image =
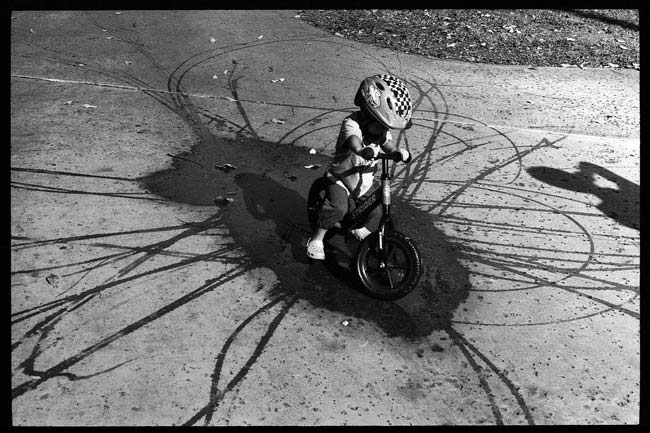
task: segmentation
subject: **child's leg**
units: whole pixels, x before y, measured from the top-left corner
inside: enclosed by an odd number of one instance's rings
[[[320,227],[317,227],[317,228],[311,237],[311,241],[318,241],[323,242],[325,236],[328,230]]]
[[[351,232],[357,239],[362,240],[372,232],[377,231],[379,223],[381,216],[381,207],[377,206],[369,213],[363,226],[356,229],[351,230]],[[369,194],[365,194],[359,199],[366,199]]]
[[[328,187],[325,200],[319,212],[318,227],[312,235],[307,244],[307,252],[308,256],[314,259],[323,260],[325,256],[324,251],[323,241],[327,231],[343,218],[347,212],[348,208],[348,195],[347,190],[333,182],[331,182]]]
[[[345,188],[333,182],[330,182],[327,189],[326,198],[320,210],[318,222],[319,228],[323,228],[326,231],[332,227],[343,219],[348,210],[348,193]]]
[[[367,219],[364,225],[365,229],[366,227],[370,232],[378,230],[379,222],[381,218],[382,212],[381,206],[377,206],[376,208],[372,210]]]

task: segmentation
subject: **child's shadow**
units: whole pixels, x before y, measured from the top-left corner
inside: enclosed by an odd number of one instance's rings
[[[331,257],[323,263],[311,263],[306,256],[305,244],[310,232],[306,214],[306,199],[294,189],[308,191],[310,178],[285,186],[269,177],[252,173],[243,173],[235,176],[235,182],[242,190],[245,206],[228,206],[227,226],[238,244],[244,247],[257,266],[267,267],[274,271],[280,281],[274,289],[295,294],[314,305],[374,322],[390,336],[400,336],[410,338],[427,335],[435,329],[441,329],[448,325],[455,309],[467,296],[469,287],[467,271],[449,253],[449,247],[435,228],[421,234],[424,244],[430,239],[437,253],[443,253],[447,257],[431,259],[430,248],[423,244],[423,262],[435,265],[426,269],[417,288],[403,299],[393,302],[375,300],[364,295],[358,289],[355,279],[346,263],[346,254],[350,254],[341,240],[333,241],[334,247],[327,250]],[[422,227],[431,227],[431,215],[413,208],[405,210],[414,227],[422,233]],[[441,270],[437,265],[439,259],[447,262]],[[402,202],[402,206],[411,206]]]
[[[600,166],[586,162],[580,162],[578,172],[572,173],[557,169],[541,166],[528,168],[527,172],[533,177],[550,185],[578,192],[589,193],[594,195],[603,201],[596,207],[609,217],[628,227],[640,230],[640,205],[639,201],[640,187],[636,184],[625,179]],[[618,189],[598,186],[594,183],[596,174],[617,185]]]

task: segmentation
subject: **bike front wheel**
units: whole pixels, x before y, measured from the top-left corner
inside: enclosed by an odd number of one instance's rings
[[[417,248],[411,239],[401,233],[392,231],[386,231],[383,237],[383,251],[379,247],[379,233],[375,232],[366,237],[359,247],[355,256],[355,269],[358,277],[367,294],[374,298],[382,300],[395,300],[404,297],[416,287],[422,271],[421,258]]]

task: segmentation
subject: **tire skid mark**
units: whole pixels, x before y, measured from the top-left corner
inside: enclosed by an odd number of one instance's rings
[[[640,317],[639,313],[620,306],[636,298],[640,295],[636,294],[630,299],[624,302],[623,304],[617,305],[605,300],[579,291],[570,287],[558,285],[559,281],[572,277],[583,277],[577,272],[571,272],[570,275],[565,276],[556,281],[545,280],[544,278],[530,276],[525,272],[514,268],[510,266],[500,265],[495,265],[494,262],[478,257],[474,257],[473,260],[479,262],[490,265],[498,269],[501,269],[517,275],[528,277],[542,282],[544,286],[551,286],[574,294],[578,296],[587,298],[594,302],[602,304],[609,308],[600,313],[604,313],[612,309],[628,315],[635,318],[639,319]]]
[[[475,361],[469,352],[468,347],[497,373],[499,378],[515,396],[519,405],[525,413],[528,424],[534,424],[533,420],[525,403],[512,384],[503,374],[499,372],[491,361],[475,347],[471,344],[449,323],[448,327],[444,329],[463,353],[473,368],[490,404],[497,425],[503,425],[503,418],[492,394],[488,383],[482,376]],[[420,180],[412,191],[409,197],[414,197],[417,192],[426,180],[428,174],[436,161],[433,161],[433,153],[437,138],[442,133],[450,135],[443,131],[444,121],[436,129],[434,125],[434,133],[421,154],[413,160],[419,164],[413,169],[414,173],[419,171],[421,175]],[[413,176],[408,174],[412,163],[397,171],[397,175],[404,175],[401,184],[400,196],[404,198],[407,189],[413,182]],[[516,145],[497,130],[497,135],[502,135],[510,142],[515,151],[515,156],[507,164],[518,160],[520,173],[521,169],[521,159],[529,152],[521,154]],[[448,207],[464,190],[455,195],[449,196],[441,201],[441,203],[447,202]],[[465,188],[498,168],[488,171],[484,175],[465,183]],[[461,138],[456,137],[459,141],[466,145],[466,149],[476,147],[468,145]],[[421,95],[427,95],[433,104],[433,98],[429,97],[429,93],[420,91]],[[440,94],[444,101],[444,96],[436,86],[431,84]],[[445,120],[448,116],[448,112],[445,112]],[[420,158],[427,158],[422,162]]]
[[[238,88],[238,81],[245,77],[241,76],[233,79],[233,75],[234,75],[237,64],[235,64],[234,69],[229,73],[228,78],[228,86],[234,99],[238,110],[246,126],[241,129],[246,128],[250,131],[253,138],[257,140],[261,140],[259,136],[253,127],[243,106],[239,99]]]
[[[226,283],[244,275],[248,269],[247,267],[237,267],[213,279],[209,280],[203,285],[184,295],[173,302],[135,322],[134,322],[115,333],[103,339],[72,356],[64,360],[42,372],[38,372],[39,378],[28,381],[12,389],[12,399],[18,397],[26,392],[34,389],[42,383],[57,376],[60,376],[69,368],[116,341],[134,332],[156,320],[213,290],[224,285]],[[25,362],[31,362],[33,356]],[[81,302],[86,302],[91,299],[87,299]],[[74,307],[78,308],[81,304]]]
[[[284,39],[254,43],[237,44],[229,46],[225,51],[221,51],[224,47],[214,49],[195,54],[182,62],[169,74],[168,81],[168,89],[171,93],[172,98],[175,102],[177,107],[182,111],[188,108],[194,113],[188,113],[191,119],[198,121],[195,108],[189,99],[191,95],[183,91],[181,83],[184,78],[186,73],[201,64],[220,56],[239,50],[271,44],[275,44],[287,42],[308,41],[314,42],[331,43],[340,46],[344,45],[348,48],[357,51],[360,55],[370,57],[387,69],[387,65],[377,57],[368,55],[367,53],[351,44],[343,44],[331,37],[314,38],[313,35],[307,35],[303,37],[295,37]],[[237,89],[231,85],[233,70],[229,76],[229,86],[238,106],[238,109],[246,124],[245,128],[249,129],[255,139],[260,140],[248,119],[246,112],[238,96]],[[179,94],[185,98],[182,102],[178,97]],[[189,64],[191,60],[197,60],[193,63]],[[235,85],[237,80],[241,77],[234,81]]]
[[[444,122],[449,116],[448,106],[444,95],[434,82],[427,82],[430,86],[429,90],[424,91],[419,84],[409,80],[409,83],[416,87],[419,92],[419,96],[413,105],[413,112],[415,112],[425,99],[434,107],[436,114],[436,118],[432,127],[430,127],[433,131],[422,152],[412,160],[410,164],[404,166],[398,169],[393,164],[391,175],[395,177],[398,176],[403,176],[401,181],[398,185],[399,196],[405,199],[414,197],[424,183],[429,172],[433,165],[433,151],[435,147],[437,139],[444,126]],[[443,101],[444,109],[443,111],[438,110],[435,99],[430,96],[431,90],[435,90]],[[402,137],[407,138],[406,134],[401,133],[397,140]],[[419,181],[415,182],[416,174],[419,174]],[[441,122],[438,119],[442,113],[443,118]],[[408,188],[411,187],[411,193],[407,195]],[[412,170],[413,175],[409,175]]]
[[[515,254],[507,254],[499,253],[499,257],[489,260],[485,259],[484,264],[510,265],[519,268],[525,267],[534,270],[541,270],[559,273],[572,272],[576,272],[576,274],[571,276],[594,282],[603,283],[611,287],[596,287],[586,286],[582,289],[589,290],[617,290],[621,291],[628,290],[638,292],[640,288],[633,286],[629,286],[604,279],[582,274],[582,268],[573,268],[559,267],[538,263],[539,260],[554,260],[553,257],[528,256]],[[604,268],[600,267],[593,270],[598,272],[607,271],[612,271],[638,269],[638,266],[618,266],[620,267]],[[485,258],[485,256],[478,254],[460,253],[462,257],[472,261],[475,258]],[[473,250],[486,255],[496,255],[495,251],[485,250]],[[564,262],[582,262],[582,260],[574,259],[563,259]],[[503,291],[522,290],[520,289],[496,289],[493,291]],[[484,273],[474,272],[473,273],[487,276],[491,276]],[[591,264],[601,264],[603,263],[595,260]],[[512,281],[522,282],[525,280],[513,280]],[[527,289],[536,287],[538,285],[525,288]],[[461,245],[458,249],[462,249]]]
[[[41,169],[28,168],[24,167],[14,167],[10,167],[10,171],[23,172],[27,172],[41,174],[50,174],[58,176],[68,176],[89,178],[93,178],[113,180],[117,180],[130,182],[134,182],[137,180],[133,178],[120,177],[101,175],[96,175],[84,173],[70,172],[61,171],[57,170]]]
[[[139,200],[152,201],[156,203],[163,204],[166,200],[149,197],[147,197],[145,192],[123,193],[98,192],[78,190],[35,184],[13,181],[11,181],[11,187],[15,189],[20,189],[24,190],[41,192],[83,195],[89,195],[109,197],[125,199]],[[142,196],[135,196],[137,195],[144,195]]]
[[[465,339],[459,334],[458,335],[448,332],[448,334],[454,343],[461,351],[474,371],[482,389],[483,390],[490,405],[491,410],[494,417],[496,425],[503,425],[503,418],[491,389],[488,383],[483,376],[480,368],[464,343]]]
[[[198,234],[204,231],[220,219],[220,214],[215,214],[203,222],[207,226],[191,226],[184,231],[162,241],[147,246],[144,256],[135,260],[130,264],[120,269],[116,275],[117,278],[120,278],[127,274],[145,262],[155,257],[161,252],[176,243],[184,239]]]
[[[495,327],[511,327],[515,328],[520,327],[528,327],[543,326],[564,324],[574,322],[585,319],[601,316],[605,313],[611,311],[616,311],[613,309],[607,309],[602,311],[598,311],[593,313],[582,315],[578,317],[548,321],[542,321],[527,323],[495,323],[460,320],[452,320],[452,324],[458,324],[478,326]]]
[[[115,257],[107,258],[101,261],[97,264],[88,268],[85,268],[79,271],[66,274],[63,274],[62,277],[66,277],[82,273],[82,275],[72,284],[68,288],[57,294],[57,297],[69,292],[77,286],[82,281],[93,271],[109,264],[117,261],[129,256],[129,252],[122,254],[122,257],[117,258]]]
[[[102,238],[114,236],[122,236],[126,234],[134,234],[149,233],[163,231],[169,231],[179,229],[184,229],[186,230],[168,239],[145,246],[133,247],[129,247],[117,246],[128,251],[74,263],[43,268],[12,271],[11,274],[23,274],[46,270],[63,268],[81,265],[109,259],[115,259],[112,261],[140,253],[146,253],[145,258],[151,258],[155,254],[162,254],[163,250],[171,246],[182,239],[196,235],[206,230],[217,227],[217,223],[221,217],[220,213],[209,217],[201,223],[197,224],[191,224],[187,223],[182,225],[150,229],[106,233],[69,237],[43,241],[38,241],[27,244],[19,244],[16,246],[37,246],[54,243],[65,243],[83,240]],[[116,246],[104,244],[94,244],[94,246],[104,247],[103,248]],[[123,268],[117,276],[122,277],[125,273]],[[19,250],[12,245],[12,249]],[[190,255],[189,258],[194,257],[194,255]],[[129,269],[133,264],[127,266]],[[214,251],[207,254],[214,254]]]
[[[575,268],[564,268],[538,263],[537,260],[553,260],[552,257],[525,256],[525,255],[499,253],[499,257],[491,259],[486,259],[485,255],[494,255],[498,254],[493,251],[487,250],[474,250],[486,254],[484,255],[465,253],[459,253],[465,258],[469,260],[482,259],[484,264],[494,264],[504,266],[510,265],[519,268],[524,267],[535,270],[541,270],[559,273],[573,273],[569,276],[583,279],[594,282],[603,283],[611,287],[595,287],[587,286],[583,289],[596,290],[627,290],[639,292],[639,288],[635,286],[631,286],[592,276],[581,274],[584,270],[582,266]],[[622,266],[620,267],[592,269],[594,271],[638,269],[638,266]],[[564,262],[583,262],[582,260],[574,259],[563,259]],[[520,290],[522,289],[496,289],[493,291],[505,291]],[[600,264],[602,263],[593,259],[592,264]],[[538,286],[536,285],[524,289],[530,289]],[[515,280],[520,282],[524,280]],[[508,259],[498,258],[504,257]]]
[[[164,231],[170,231],[187,228],[189,226],[197,226],[201,227],[201,225],[196,223],[185,223],[181,225],[152,228],[148,228],[133,230],[129,230],[117,232],[112,232],[75,236],[65,237],[46,240],[32,241],[24,243],[20,243],[12,244],[12,249],[17,249],[17,250],[29,247],[36,247],[49,244],[64,243],[108,237],[136,234],[142,234],[159,232]],[[211,226],[205,228],[213,228]]]
[[[217,357],[209,403],[206,407],[191,419],[188,423],[193,424],[204,416],[206,424],[210,421],[213,413],[223,399],[224,394],[230,391],[242,381],[263,350],[271,337],[288,311],[297,299],[294,297],[284,306],[282,311],[274,318],[266,333],[261,339],[257,346],[256,354],[248,360],[246,364],[229,384],[220,392],[218,388],[218,385],[224,361],[229,349],[237,334],[255,318],[262,312],[259,310],[241,324],[225,343],[220,354]],[[160,96],[158,91],[152,90],[141,90],[146,94],[157,100],[189,123],[195,123],[192,127],[199,128],[197,134],[202,137],[209,133],[207,129],[199,120],[199,112],[190,101],[190,96],[182,91],[181,82],[185,74],[195,66],[217,56],[230,52],[272,43],[285,42],[294,42],[301,39],[297,38],[273,41],[254,44],[238,44],[232,49],[201,60],[190,66],[180,75],[175,83],[176,92],[170,92],[171,104],[167,100]],[[489,360],[486,356],[482,354],[457,331],[450,326],[448,333],[464,354],[477,373],[482,386],[488,397],[498,424],[503,424],[503,419],[494,399],[490,394],[489,384],[482,378],[477,369],[478,365],[470,352],[472,352],[486,363],[496,372],[498,376],[513,394],[524,411],[527,421],[532,425],[532,419],[523,400],[507,377],[500,372]],[[405,173],[405,177],[402,181],[401,190],[399,195],[403,197],[406,195],[407,181],[416,174],[421,175],[420,180],[415,189],[418,190],[424,184],[427,173],[433,166],[434,161],[431,160],[431,154],[436,141],[436,138],[442,129],[446,121],[435,120],[436,127],[434,135],[427,145],[426,150],[423,154],[427,154],[426,161],[423,159],[413,160],[422,168],[418,170],[409,168]],[[487,171],[480,176],[465,183],[463,187],[455,193],[448,196],[441,202],[447,204],[440,213],[441,214],[455,203],[458,197],[472,184],[480,184],[479,180],[498,169],[505,166],[505,164],[498,167]],[[521,158],[532,151],[539,147],[539,144],[528,151],[519,153],[517,147],[503,134],[497,131],[501,135],[510,141],[515,148],[516,156],[507,162],[507,165],[517,161],[519,164],[519,170],[515,178],[516,180],[521,170]],[[191,60],[204,55],[209,52],[204,52],[188,58],[169,75],[169,90],[173,88],[175,74],[187,63]],[[261,308],[265,311],[285,299],[287,295],[273,300]],[[243,116],[247,125],[241,128],[242,130],[248,127],[253,134],[256,135],[255,131],[251,128],[247,117]],[[331,40],[321,40],[317,38],[307,39],[327,43],[337,43],[340,45],[345,45],[338,42],[331,42]],[[239,105],[240,111],[240,115],[245,113],[243,106]],[[444,96],[436,86],[434,86],[435,90],[440,93],[444,101]],[[131,268],[125,269],[127,273],[138,266],[136,265]],[[149,57],[152,64],[157,65],[154,59]],[[407,136],[403,135],[404,140],[408,146]],[[58,372],[59,375],[70,374],[63,372]],[[127,281],[131,278],[124,278],[120,281]],[[449,117],[449,113],[445,113],[445,118]],[[244,270],[239,272],[243,273],[247,270],[244,266]],[[414,190],[410,196],[414,196],[415,192]],[[343,110],[331,110],[330,112],[339,111]],[[565,138],[565,136],[556,141],[556,142]],[[348,45],[349,48],[355,49],[355,48]],[[424,98],[425,92],[421,92]],[[137,80],[131,77],[130,80]],[[397,140],[401,139],[402,134]],[[90,347],[93,349],[96,345]],[[98,346],[96,350],[101,349]],[[214,50],[209,51],[211,54]]]
[[[102,266],[108,260],[116,261],[125,258],[132,254],[132,252],[122,252],[118,253],[107,255],[78,262],[59,265],[56,265],[39,268],[24,269],[10,272],[11,275],[31,274],[35,272],[39,272],[48,271],[86,265],[98,262],[101,264],[86,268],[68,275],[72,275],[76,273],[85,271],[87,269],[94,269]]]
[[[75,306],[81,303],[86,303],[90,298],[95,296],[110,288],[117,286],[123,283],[133,281],[140,278],[176,269],[212,258],[218,258],[222,251],[214,251],[207,254],[193,257],[174,264],[155,269],[125,278],[110,281],[77,294],[71,295],[14,313],[12,313],[12,324],[18,323],[47,311],[63,306],[65,311],[76,308]],[[35,326],[33,330],[38,331],[50,318],[48,318],[40,324]],[[29,331],[23,338],[29,337],[33,335],[34,331]],[[22,343],[22,341],[13,344],[12,347],[16,347]],[[245,263],[239,265],[244,267]]]
[[[450,326],[445,330],[453,341],[461,350],[476,373],[480,381],[482,387],[488,396],[496,421],[497,425],[503,425],[503,418],[494,399],[488,384],[482,376],[477,364],[469,352],[470,350],[484,362],[497,376],[500,380],[508,389],[517,402],[524,414],[525,419],[528,425],[534,425],[534,421],[527,405],[522,395],[518,392],[517,388],[507,376],[501,371],[496,366],[489,358],[482,353],[459,332],[452,326]]]
[[[149,276],[190,265],[195,263],[213,259],[220,259],[222,254],[230,253],[234,247],[227,247],[222,249],[206,253],[189,257],[178,262],[147,271],[128,277],[122,277],[117,280],[110,281],[86,290],[78,294],[72,295],[34,307],[25,310],[12,313],[12,323],[17,323],[42,312],[64,305],[68,303],[73,304],[79,302],[83,302],[86,297],[95,295],[115,286]],[[218,213],[204,221],[207,225],[196,225],[204,230],[210,228],[212,224],[219,220],[220,216]],[[125,257],[141,251],[147,247],[142,247],[127,253]],[[195,228],[191,231],[184,232],[191,236],[197,233]],[[178,237],[176,241],[181,240]]]
[[[293,146],[298,140],[322,130],[333,128],[337,128],[340,126],[337,122],[336,124],[325,125],[317,128],[313,128],[303,134],[294,137],[288,144]],[[328,146],[332,146],[336,143],[327,143],[321,150],[323,153]]]
[[[520,211],[530,212],[534,213],[538,212],[543,213],[559,213],[556,211],[547,209],[531,208],[523,208],[519,205],[513,205],[509,206],[505,205],[483,204],[463,203],[456,201],[453,205],[454,208],[463,209],[492,209],[497,210]],[[597,217],[601,217],[603,213],[595,212],[585,212],[570,210],[572,211],[564,211],[565,214],[578,216]],[[421,200],[417,203],[428,204],[438,204],[442,201],[427,201]]]
[[[562,137],[552,142],[551,142],[544,138],[536,145],[525,151],[521,152],[517,151],[515,156],[500,164],[494,166],[484,171],[472,179],[467,181],[459,188],[455,191],[447,195],[441,202],[445,203],[438,212],[438,216],[444,214],[463,193],[474,184],[495,172],[515,162],[519,164],[519,169],[521,169],[521,159],[525,156],[543,147],[552,147],[558,142],[566,138],[567,137]]]
[[[217,357],[214,370],[212,374],[212,382],[208,404],[182,425],[193,425],[203,417],[205,427],[211,422],[213,414],[227,393],[233,390],[238,384],[244,380],[250,369],[256,362],[285,316],[298,300],[298,296],[295,295],[287,301],[288,295],[281,295],[261,307],[243,321],[238,326],[225,341],[220,352]],[[281,301],[285,301],[285,304],[280,311],[269,324],[265,332],[261,337],[256,346],[254,352],[226,386],[220,391],[218,387],[222,372],[224,362],[230,348],[238,334],[258,316],[262,313],[268,310]]]
[[[185,424],[193,424],[204,415],[206,418],[206,426],[211,418],[211,412],[222,399],[223,397],[223,392],[215,391],[216,382],[213,387],[213,391],[211,394],[211,402],[190,420]],[[191,116],[197,112],[196,108],[190,103],[189,98],[183,102],[183,109],[187,110],[189,108],[190,112],[190,116],[197,120],[199,119],[195,116],[197,115]],[[194,126],[199,129],[198,134],[202,139],[209,138],[209,135],[203,135],[210,132],[200,124]],[[220,370],[223,359],[229,348],[230,340],[226,344],[220,355],[222,357],[217,361],[218,369]],[[435,138],[429,141],[429,147],[433,147],[435,143]],[[177,86],[180,88],[181,79],[177,80]],[[422,171],[422,178],[426,177],[426,171]],[[241,324],[242,329],[247,323],[245,322]],[[173,81],[171,77],[169,81],[170,83]],[[246,120],[246,124],[251,123]],[[181,74],[184,75],[186,71]],[[243,117],[247,120],[247,117]],[[280,316],[278,320],[281,320]],[[239,330],[235,331],[239,333]]]
[[[60,57],[54,58],[50,58],[38,56],[23,55],[20,57],[37,59],[41,61],[47,61],[58,64],[62,64],[112,78],[120,82],[126,83],[131,86],[124,86],[117,84],[113,84],[93,82],[68,80],[20,75],[12,75],[13,77],[18,78],[47,81],[65,84],[79,84],[122,89],[137,92],[142,92],[152,97],[166,107],[171,109],[173,104],[163,98],[170,92],[158,90],[148,84],[137,77],[123,71],[108,71],[97,66],[93,66],[86,64],[80,64],[78,60],[72,59],[64,59]]]
[[[587,229],[574,218],[566,212],[557,209],[538,200],[516,194],[510,193],[512,196],[524,199],[536,203],[541,206],[546,207],[570,220],[576,226],[580,229],[589,242],[589,250],[587,253],[587,257],[578,268],[571,270],[565,270],[563,277],[555,281],[548,280],[538,277],[528,275],[526,272],[518,270],[510,266],[502,265],[497,264],[493,258],[492,260],[476,255],[470,256],[474,262],[478,262],[490,265],[498,269],[505,270],[514,274],[541,281],[543,285],[556,287],[559,289],[565,290],[580,296],[585,297],[595,302],[600,303],[608,307],[607,311],[613,309],[638,319],[640,314],[623,307],[584,293],[568,287],[558,285],[559,282],[572,277],[577,277],[589,279],[593,279],[593,277],[581,275],[594,260],[595,252],[595,246],[593,238]],[[531,148],[526,152],[531,152],[541,145],[545,145],[549,143],[545,138],[538,145]],[[470,257],[466,253],[464,257]],[[606,282],[610,284],[615,284],[608,281]],[[485,190],[490,188],[483,187]]]
[[[556,148],[555,144],[567,137],[565,136],[551,142],[544,138],[536,145],[525,151],[520,152],[516,145],[504,134],[497,130],[495,135],[505,137],[511,144],[515,151],[515,155],[511,158],[503,163],[487,170],[474,179],[464,183],[460,189],[444,198],[439,203],[444,205],[439,214],[442,215],[471,184],[480,184],[480,180],[493,172],[514,162],[518,162],[518,170],[514,178],[507,183],[512,184],[520,175],[522,171],[522,165],[521,161],[523,157],[540,148],[547,146]],[[594,254],[594,245],[593,240],[585,228],[566,212],[562,212],[552,209],[553,213],[560,213],[569,219],[580,228],[587,237],[590,244],[590,251],[587,259],[583,261],[580,267],[569,271],[570,275],[566,277],[573,276],[585,277],[579,274],[592,262]],[[534,424],[529,412],[521,396],[517,393],[512,385],[505,376],[499,373],[490,362],[489,364],[497,373],[500,379],[506,384],[513,394],[524,411],[528,424]],[[603,301],[608,306],[608,310],[613,308],[638,318],[638,314],[607,302]],[[498,424],[502,424],[502,419],[500,414],[495,406],[492,398],[490,396],[490,400]],[[568,288],[568,290],[578,295],[587,297],[597,302],[602,301],[594,296],[584,294],[576,290]],[[452,157],[463,152],[470,148],[462,139],[456,137],[459,141],[468,146],[450,157]],[[482,385],[489,397],[489,388],[482,380]],[[483,358],[487,361],[485,355],[479,353],[476,348],[470,346]],[[426,173],[432,164],[426,164],[424,172]],[[552,283],[544,281],[548,285],[558,287],[556,283]],[[471,259],[477,261],[477,256],[472,256]],[[407,171],[404,182],[408,179],[408,171]],[[464,323],[457,321],[452,321],[452,323]],[[467,352],[464,350],[465,355],[469,357]],[[431,152],[426,152],[428,157]],[[437,134],[444,132],[439,130]],[[506,323],[501,326],[508,326]],[[459,339],[455,337],[455,342]],[[408,170],[406,168],[402,171]],[[523,275],[528,276],[524,273]]]
[[[246,126],[237,123],[218,114],[210,112],[210,110],[197,107],[198,114],[203,116],[208,119],[208,125],[213,122],[224,124],[222,125],[230,124],[234,127],[238,128],[239,130],[243,130]]]
[[[65,84],[75,84],[122,89],[137,92],[141,92],[153,97],[155,93],[176,96],[180,94],[197,98],[218,99],[232,102],[226,97],[207,94],[202,94],[156,89],[152,87],[144,88],[133,85],[129,86],[106,83],[40,77],[21,74],[10,74],[11,78],[46,81]],[[449,120],[431,119],[423,117],[413,116],[413,125],[434,129],[414,120],[420,120],[428,122],[457,125],[459,126],[486,127],[494,129],[507,129],[511,131],[523,131],[567,137],[602,138],[606,139],[612,137],[590,134],[584,134],[546,130],[539,128],[524,128],[515,126],[488,124],[478,121],[474,123]],[[350,109],[335,109],[310,105],[291,104],[272,101],[264,101],[243,98],[239,101],[254,104],[259,104],[320,111],[325,110],[331,110],[335,112],[350,112]],[[105,71],[85,67],[83,68],[102,75],[108,75]],[[448,113],[449,116],[459,117],[475,121],[475,119],[455,113]],[[21,55],[19,57],[36,58],[40,60],[47,60],[40,57]],[[74,62],[70,62],[70,66],[81,67]],[[435,111],[427,110],[417,110],[423,112],[435,113]],[[121,81],[125,80],[112,76]],[[445,88],[445,85],[438,85]]]
[[[87,244],[87,246],[109,249],[117,249],[128,250],[123,252],[107,255],[83,261],[45,267],[14,271],[10,275],[31,274],[35,272],[39,273],[46,271],[82,266],[87,264],[101,262],[89,267],[84,267],[79,270],[61,274],[60,277],[70,276],[101,268],[107,264],[114,263],[134,255],[141,253],[154,253],[158,256],[173,257],[184,259],[189,259],[197,256],[193,253],[187,253],[160,251],[158,248],[140,247],[127,247],[120,245],[101,243]],[[215,255],[216,259],[211,261],[218,261],[221,263],[242,264],[242,259],[233,258],[217,257],[216,254],[224,254],[238,250],[236,244],[222,244],[222,249],[211,251],[210,255]]]
[[[12,391],[13,398],[20,395],[29,389],[33,389],[40,383],[56,374],[71,377],[70,374],[62,371],[75,363],[87,355],[109,344],[114,340],[133,331],[139,327],[140,321],[126,328],[122,331],[85,350],[75,357],[71,358],[48,370],[44,374],[40,373],[41,379],[36,381],[31,381],[20,386]],[[160,251],[167,246],[171,245],[179,236],[153,246],[153,250],[150,248],[146,256],[134,262],[120,271],[118,278],[130,272],[154,254]],[[39,331],[43,331],[51,329],[60,318],[64,311],[70,311],[70,309],[56,312],[39,325],[45,325],[32,328],[32,333]],[[75,309],[78,308],[95,296],[96,289],[104,289],[131,279],[132,278],[123,278],[110,284],[105,284],[96,288],[92,291],[87,291],[84,295],[90,292],[91,294],[71,308]],[[40,350],[40,344],[37,344],[33,352],[33,356],[25,362],[23,366],[27,366],[30,373],[35,373],[30,367],[33,363]],[[149,316],[143,319],[145,323],[151,320],[154,320],[167,312],[164,308],[154,315]],[[52,189],[47,192],[60,192],[73,193],[78,191],[66,191],[62,189]],[[170,107],[166,102],[157,97],[157,95],[148,93],[160,102]],[[194,226],[190,231],[190,235],[195,234],[197,231]],[[47,332],[42,332],[39,341],[45,338]],[[270,333],[268,337],[263,339],[264,345],[270,337]],[[205,255],[199,258],[199,260],[211,256]],[[44,308],[39,308],[38,313],[42,312]],[[173,305],[169,305],[166,309],[173,308]],[[208,289],[212,289],[218,285],[213,285]],[[79,296],[75,296],[70,299],[75,299]],[[175,110],[178,115],[182,114]],[[63,304],[67,301],[64,298]],[[191,261],[185,261],[186,264]],[[147,272],[143,274],[149,274]],[[58,301],[56,305],[59,305]],[[279,320],[276,322],[279,324]],[[243,270],[240,274],[244,272]]]
[[[420,171],[421,175],[421,180],[424,181],[429,170],[432,166],[431,155],[431,151],[435,144],[436,140],[436,136],[433,136],[429,142],[426,150],[422,153],[426,154],[428,159]],[[207,410],[207,406],[188,423],[192,424],[198,419],[205,414]],[[498,409],[495,405],[494,401],[488,391],[488,398],[490,399],[492,407],[496,409],[497,419],[499,421],[501,421],[500,416],[498,413]],[[521,166],[521,159],[523,155],[520,155],[518,150],[515,145],[511,142],[515,149],[516,156],[513,160],[519,161]],[[409,176],[405,176],[401,183],[404,187],[407,181],[412,181],[412,179],[408,179]],[[466,184],[467,185],[471,184],[472,182],[476,182],[480,177],[471,181]],[[508,381],[504,376],[500,376],[501,380]],[[483,359],[487,360],[486,356],[479,353]],[[496,167],[495,169],[484,174],[484,176],[496,170]],[[442,125],[441,123],[438,132],[442,130],[443,123]],[[219,394],[219,402],[222,397]],[[207,425],[208,419],[206,415],[206,423]],[[398,141],[402,135],[401,133],[399,138],[398,136]],[[403,187],[402,190],[403,191],[407,189]],[[477,349],[473,348],[477,353],[478,353]],[[403,193],[399,195],[403,196],[405,194]],[[407,136],[404,136],[405,141]],[[421,181],[420,185],[423,183]],[[487,386],[487,383],[484,384]],[[532,420],[529,421],[532,423]],[[508,385],[508,383],[505,384]]]
[[[127,247],[120,245],[101,243],[87,244],[87,246],[109,249],[118,249],[127,250],[122,252],[103,256],[83,261],[59,265],[15,271],[11,272],[11,275],[31,274],[35,272],[39,273],[41,272],[76,267],[94,263],[94,265],[89,267],[83,267],[79,270],[60,274],[61,277],[71,276],[81,273],[86,273],[93,270],[98,269],[108,264],[117,262],[140,253],[146,253],[151,259],[154,255],[187,259],[197,256],[192,253],[180,253],[169,252],[161,250],[159,246],[153,246]],[[236,250],[237,246],[233,244],[222,244],[223,248],[211,252],[210,254],[224,254]],[[240,264],[241,260],[234,258],[228,259],[219,256],[218,261],[222,263]],[[123,275],[121,270],[119,276]]]
[[[43,305],[35,307],[12,314],[12,325],[36,316],[46,311],[62,306],[62,309],[50,315],[35,325],[24,334],[22,338],[12,344],[12,351],[19,347],[25,340],[37,334],[41,335],[32,351],[32,355],[18,367],[24,368],[26,374],[33,375],[37,375],[30,366],[33,366],[36,359],[41,352],[40,348],[40,344],[54,326],[63,316],[77,309],[91,300],[102,292],[87,291],[82,293],[47,303]],[[77,281],[69,288],[64,291],[60,295],[70,290],[75,286],[91,271],[98,266],[95,266],[89,270]],[[68,373],[61,373],[60,375],[71,375]],[[107,283],[103,287],[110,287]],[[78,377],[78,379],[86,378],[88,377]],[[125,257],[133,253],[127,253]],[[116,282],[118,283],[123,282],[124,280]],[[227,248],[225,252],[230,252]],[[105,258],[103,262],[108,262]],[[112,368],[106,371],[114,370]]]
[[[330,109],[319,114],[299,124],[298,124],[287,132],[281,137],[277,141],[278,144],[281,144],[286,139],[293,133],[299,130],[310,123],[334,113],[342,111],[338,109]],[[314,132],[314,130],[311,130],[306,133],[295,138],[288,143],[293,145],[296,141],[305,136]],[[324,129],[332,127],[339,127],[337,123],[316,129],[319,130]],[[354,108],[345,108],[341,110],[352,112]]]

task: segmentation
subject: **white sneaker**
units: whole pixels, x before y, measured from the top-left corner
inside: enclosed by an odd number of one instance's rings
[[[361,241],[367,237],[367,236],[372,233],[365,227],[355,229],[351,230],[352,235],[357,239]]]
[[[310,236],[306,246],[307,248],[307,255],[311,258],[317,260],[325,260],[324,246],[322,241],[313,240],[313,242]]]

